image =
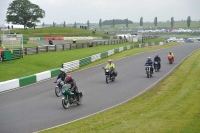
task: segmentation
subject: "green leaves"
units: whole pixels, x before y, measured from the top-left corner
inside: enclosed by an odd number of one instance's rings
[[[44,18],[45,16],[45,11],[41,9],[38,5],[32,3],[28,0],[14,0],[13,2],[9,4],[9,6],[7,10],[7,14],[6,19],[7,17],[7,22],[12,22],[13,24],[17,24],[24,25],[24,27],[28,26],[29,27],[33,27],[35,24],[36,23],[40,22],[39,18]]]

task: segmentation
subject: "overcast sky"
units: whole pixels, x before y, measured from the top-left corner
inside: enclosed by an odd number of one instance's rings
[[[174,17],[174,20],[186,20],[189,15],[192,20],[200,20],[200,0],[30,0],[31,2],[40,6],[45,12],[45,18],[41,19],[41,23],[48,23],[52,24],[54,22],[58,23],[63,23],[64,20],[67,23],[75,23],[73,22],[81,23],[85,23],[89,20],[90,23],[98,23],[100,19],[104,20],[117,19],[124,19],[128,18],[130,20],[134,22],[139,22],[141,16],[144,22],[146,21],[153,22],[155,17],[158,17],[158,21],[166,21],[171,19],[171,17]],[[6,15],[7,9],[9,5],[13,0],[0,0],[0,24],[7,23],[3,21],[6,19]]]

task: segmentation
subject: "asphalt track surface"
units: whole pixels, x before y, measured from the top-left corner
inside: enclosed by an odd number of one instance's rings
[[[71,74],[76,81],[80,91],[84,92],[83,93],[83,100],[80,106],[75,105],[71,106],[67,109],[63,109],[61,102],[61,97],[57,98],[54,92],[55,83],[54,85],[55,78],[49,80],[25,87],[12,91],[0,94],[0,133],[29,133],[59,125],[68,122],[90,115],[108,108],[112,106],[116,105],[139,94],[145,90],[150,86],[155,83],[164,76],[170,71],[186,57],[196,49],[200,48],[200,44],[196,43],[187,43],[180,46],[154,51],[139,54],[125,58],[114,61],[118,74],[116,81],[106,84],[105,80],[105,76],[103,71],[101,67],[106,65],[103,64],[96,66],[83,70],[71,73]],[[160,71],[155,73],[152,78],[147,78],[145,74],[144,64],[148,56],[153,57],[157,54],[159,54],[162,60],[162,67]],[[174,52],[175,56],[175,60],[174,64],[169,64],[167,59],[167,55],[169,51]]]

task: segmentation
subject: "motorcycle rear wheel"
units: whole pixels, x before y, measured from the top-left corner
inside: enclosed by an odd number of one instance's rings
[[[59,87],[55,87],[55,93],[57,97],[60,97],[61,95],[61,91]]]
[[[77,102],[77,105],[80,105],[82,102],[82,98],[83,97],[79,96],[79,102]]]

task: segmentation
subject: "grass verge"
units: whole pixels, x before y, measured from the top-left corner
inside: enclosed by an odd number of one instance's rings
[[[101,133],[109,132],[138,133],[144,133],[148,132],[159,133],[175,133],[179,132],[184,133],[199,133],[200,129],[200,104],[200,84],[198,79],[200,75],[200,49],[188,58],[169,76],[157,85],[152,89],[140,96],[122,105],[104,112],[95,115],[63,126],[42,132],[43,133],[92,133],[96,132]]]

